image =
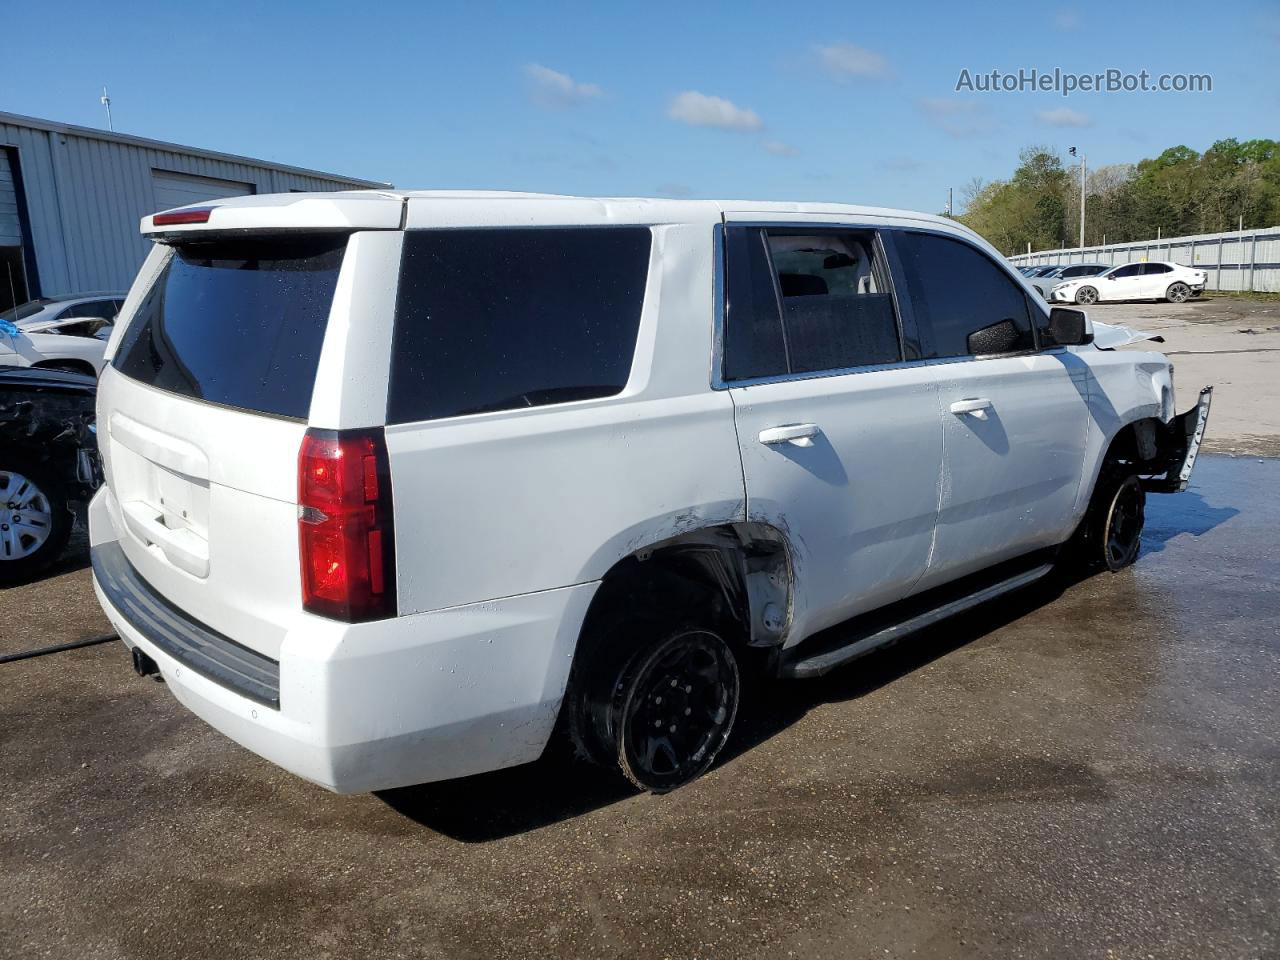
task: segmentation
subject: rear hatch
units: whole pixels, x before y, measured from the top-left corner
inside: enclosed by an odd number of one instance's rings
[[[300,609],[297,518],[297,457],[308,417],[323,341],[350,232],[237,233],[194,233],[169,236],[170,254],[124,328],[99,388],[99,434],[111,497],[107,500],[123,551],[141,576],[160,593],[197,620],[252,649],[277,659],[284,636]]]

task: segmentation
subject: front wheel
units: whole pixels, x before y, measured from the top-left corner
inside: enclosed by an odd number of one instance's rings
[[[1075,295],[1075,303],[1082,305],[1091,305],[1097,302],[1099,298],[1097,289],[1091,286],[1086,285],[1078,289]]]
[[[1181,303],[1186,301],[1191,295],[1191,289],[1187,284],[1180,282],[1175,282],[1169,286],[1166,292],[1166,298],[1169,302],[1176,303]]]
[[[1076,536],[1073,551],[1080,567],[1086,572],[1104,569],[1117,572],[1134,563],[1141,549],[1141,538],[1145,523],[1145,494],[1138,476],[1119,470],[1106,470],[1099,479],[1086,515]]]

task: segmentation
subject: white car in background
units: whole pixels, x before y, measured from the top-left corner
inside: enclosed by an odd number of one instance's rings
[[[1097,302],[1151,299],[1180,303],[1203,292],[1208,277],[1205,272],[1170,262],[1142,262],[1118,266],[1096,276],[1072,280],[1053,286],[1048,300],[1055,303],[1072,302],[1082,305],[1090,305]]]
[[[0,365],[44,368],[98,375],[103,367],[106,344],[125,296],[121,291],[37,299],[0,313]]]

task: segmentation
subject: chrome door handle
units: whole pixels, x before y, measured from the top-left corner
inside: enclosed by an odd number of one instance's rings
[[[954,414],[971,414],[979,419],[986,419],[988,410],[993,406],[988,398],[969,398],[953,402],[948,409]]]
[[[773,445],[784,443],[791,443],[797,446],[806,447],[813,446],[814,442],[813,438],[820,432],[817,424],[807,423],[776,426],[763,430],[758,434],[758,439],[762,444]]]

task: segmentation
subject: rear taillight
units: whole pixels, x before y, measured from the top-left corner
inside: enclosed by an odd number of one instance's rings
[[[311,612],[352,623],[396,615],[392,495],[383,431],[377,430],[339,431],[308,429],[299,452],[299,535],[303,607]]]

